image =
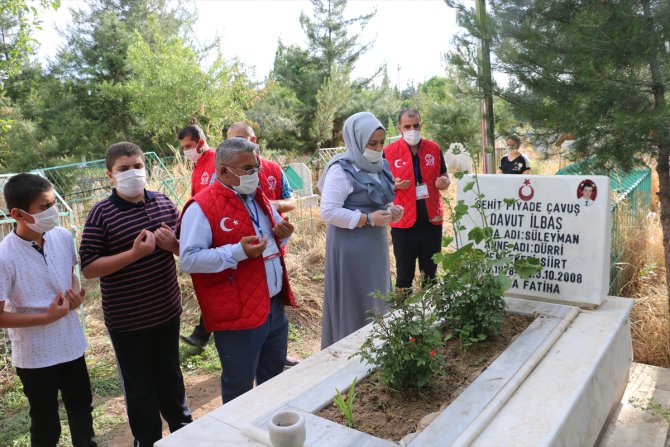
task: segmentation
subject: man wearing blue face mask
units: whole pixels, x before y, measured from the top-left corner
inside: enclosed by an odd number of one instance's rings
[[[395,179],[396,196],[393,204],[402,206],[405,211],[401,220],[390,224],[397,274],[396,289],[411,289],[414,278],[417,259],[420,271],[424,276],[423,285],[435,277],[437,268],[432,259],[433,255],[441,250],[442,223],[443,217],[442,197],[440,191],[448,188],[450,184],[443,155],[438,144],[422,137],[421,132],[422,125],[420,115],[416,109],[409,108],[401,111],[398,116],[398,130],[403,137],[384,148],[384,154],[390,165],[390,169]]]
[[[223,403],[228,402],[252,388],[254,380],[260,384],[279,374],[283,369],[288,347],[288,322],[283,305],[295,305],[285,266],[283,246],[293,232],[293,225],[282,219],[259,187],[259,165],[256,155],[257,145],[243,138],[236,137],[225,140],[216,150],[216,180],[211,186],[194,196],[184,207],[181,224],[180,254],[181,270],[190,273],[206,329],[213,334],[222,367],[221,382]]]

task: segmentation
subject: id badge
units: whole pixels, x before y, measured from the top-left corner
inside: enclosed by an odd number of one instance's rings
[[[263,252],[263,259],[266,261],[274,258],[279,256],[280,252],[278,247],[274,238],[272,238],[267,241],[266,249]]]
[[[416,185],[416,199],[418,200],[423,199],[427,199],[429,196],[429,194],[427,186],[425,183],[421,183],[423,184]]]

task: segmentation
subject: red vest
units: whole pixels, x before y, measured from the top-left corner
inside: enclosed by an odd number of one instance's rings
[[[282,171],[279,164],[273,161],[259,157],[262,168],[259,172],[260,187],[265,195],[272,201],[281,199],[282,191]]]
[[[215,176],[215,151],[209,148],[207,151],[203,152],[201,158],[196,163],[193,169],[191,177],[191,197],[194,197],[198,193],[210,185],[213,176]]]
[[[408,228],[414,225],[417,217],[416,204],[416,183],[413,166],[411,150],[406,142],[401,138],[384,148],[385,157],[390,165],[390,169],[394,177],[403,180],[410,180],[410,187],[406,189],[396,190],[395,204],[403,206],[405,215],[397,222],[391,223],[391,227],[400,228]],[[436,178],[440,176],[441,152],[439,145],[429,140],[421,139],[418,150],[420,171],[423,183],[427,185],[429,197],[425,200],[429,218],[434,225],[441,225],[443,217],[442,195],[435,185]]]
[[[217,273],[191,273],[193,285],[202,313],[205,326],[208,331],[236,330],[256,328],[267,320],[270,309],[270,300],[263,257],[259,256],[239,262],[236,269],[227,269]],[[197,202],[209,222],[212,232],[212,244],[210,248],[238,243],[242,237],[256,234],[247,208],[237,195],[216,180],[212,186],[199,193],[186,204],[182,216],[191,203]],[[280,249],[280,259],[283,271],[283,287],[281,292],[284,304],[295,306],[295,301],[290,287],[285,263],[283,250],[280,246],[280,240],[276,239],[277,245]],[[268,215],[273,228],[275,223],[268,200],[258,189],[255,198],[260,210]]]

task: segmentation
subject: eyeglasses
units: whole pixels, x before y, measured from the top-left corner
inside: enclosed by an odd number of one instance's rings
[[[226,166],[227,168],[232,169],[237,169],[237,170],[245,173],[245,175],[253,175],[260,171],[263,167],[261,165],[257,165],[255,166],[257,167],[246,170],[234,167],[228,166]],[[236,174],[233,172],[234,175],[238,175]]]

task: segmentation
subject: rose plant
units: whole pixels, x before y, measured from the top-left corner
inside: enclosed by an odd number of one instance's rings
[[[459,200],[454,207],[446,198],[444,201],[449,211],[454,237],[443,237],[443,245],[449,249],[434,255],[433,259],[441,268],[442,273],[428,292],[437,314],[444,327],[457,335],[463,348],[484,340],[490,335],[496,335],[505,316],[505,304],[503,295],[512,286],[512,275],[528,278],[538,273],[542,268],[539,259],[532,257],[513,255],[510,244],[500,244],[489,222],[482,203],[486,196],[480,191],[478,174],[474,173],[463,187],[463,192],[473,191],[475,199],[472,205],[467,205],[464,200]],[[463,233],[466,228],[463,224],[463,219],[470,218],[471,209],[478,218],[467,234],[467,241],[463,240]],[[476,173],[478,165],[478,154],[471,154]],[[455,177],[462,181],[467,172],[455,172]],[[505,204],[513,204],[518,199],[504,199]],[[459,148],[454,148],[454,155],[460,153]]]
[[[505,315],[504,293],[511,287],[513,273],[527,279],[542,269],[539,259],[512,255],[509,245],[497,243],[499,238],[495,237],[482,204],[485,195],[480,192],[477,173],[462,188],[466,192],[472,190],[475,194],[474,204],[468,206],[462,199],[454,206],[445,199],[455,237],[443,238],[444,251],[435,255],[434,260],[441,268],[435,280],[425,290],[378,295],[387,305],[389,312],[386,316],[374,316],[372,329],[358,353],[362,359],[375,366],[381,382],[395,389],[426,387],[437,375],[445,374],[445,361],[442,354],[445,342],[454,335],[458,338],[463,348],[485,340],[488,336],[497,334]],[[479,215],[481,224],[474,226],[466,235],[467,241],[461,239],[466,228],[461,221],[469,217],[471,208]],[[476,173],[478,154],[471,153]],[[467,172],[455,172],[455,177],[462,180]],[[512,203],[516,199],[506,199],[505,203]]]
[[[441,354],[445,343],[436,320],[437,315],[431,311],[431,303],[425,298],[423,293],[412,294],[393,292],[387,296],[377,294],[379,298],[385,301],[389,311],[385,316],[378,315],[374,317],[374,323],[371,331],[362,346],[359,355],[370,364],[375,365],[382,383],[395,389],[414,388],[421,388],[429,384],[435,376],[444,373],[445,360]]]

